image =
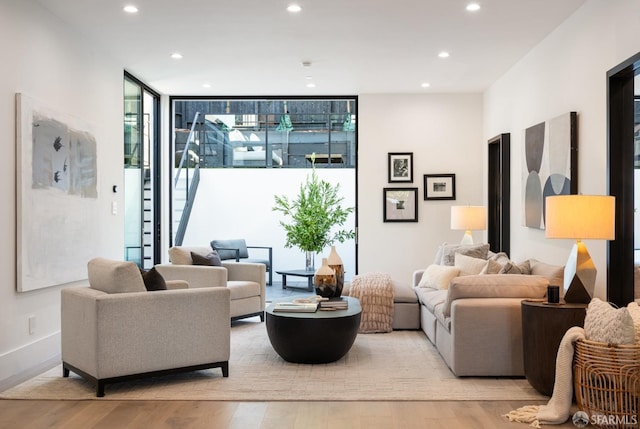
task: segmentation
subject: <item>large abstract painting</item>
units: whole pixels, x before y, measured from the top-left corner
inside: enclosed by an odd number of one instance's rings
[[[524,226],[541,229],[545,229],[545,197],[556,195],[577,194],[577,112],[570,112],[563,115],[527,128],[524,133],[523,184],[523,202]]]
[[[95,240],[92,236],[97,230],[97,148],[95,139],[86,125],[77,119],[68,117],[52,108],[22,94],[16,95],[17,136],[16,162],[17,200],[17,289],[22,292],[86,279],[86,267],[87,257],[94,254]]]

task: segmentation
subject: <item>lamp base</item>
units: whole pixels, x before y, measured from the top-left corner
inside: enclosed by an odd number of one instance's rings
[[[464,235],[460,243],[460,244],[465,245],[473,245],[473,238],[470,230],[467,230]]]
[[[595,289],[595,282],[597,271],[595,266],[584,244],[578,240],[572,249],[564,269],[564,300],[568,303],[581,303],[588,304],[593,297]]]

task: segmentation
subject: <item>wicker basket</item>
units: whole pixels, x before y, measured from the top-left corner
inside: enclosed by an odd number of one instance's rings
[[[604,428],[638,428],[640,420],[640,345],[615,346],[587,340],[578,340],[575,345],[573,372],[574,376],[574,388],[576,399],[579,409],[586,412],[590,417],[590,422],[596,426]]]

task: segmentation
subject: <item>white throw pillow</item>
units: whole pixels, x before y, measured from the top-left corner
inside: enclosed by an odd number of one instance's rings
[[[455,259],[454,266],[460,269],[460,275],[477,275],[481,273],[486,267],[488,265],[488,261],[483,259],[471,257],[460,253],[455,253]]]
[[[458,276],[460,271],[458,267],[438,265],[433,264],[426,268],[418,285],[418,287],[426,287],[436,289],[448,289],[451,279]]]
[[[593,298],[589,304],[586,313],[584,324],[585,335],[588,340],[617,345],[634,343],[634,323],[627,307],[617,309],[597,298]]]
[[[635,343],[640,346],[640,307],[637,302],[632,302],[627,305],[627,308],[632,319],[633,320],[634,328]]]

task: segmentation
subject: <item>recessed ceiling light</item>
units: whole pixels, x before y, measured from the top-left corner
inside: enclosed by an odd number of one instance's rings
[[[296,4],[292,4],[287,7],[287,11],[294,13],[300,12],[302,10],[301,6],[300,6]]]
[[[426,82],[422,83],[421,86],[422,88],[426,88],[430,87],[430,84]]]
[[[472,12],[478,11],[480,9],[480,5],[477,3],[471,3],[466,6],[466,10]]]
[[[308,75],[309,76],[305,76],[305,79],[310,80],[313,78],[312,76]]]
[[[315,83],[311,83],[313,82],[309,83],[306,86],[309,88],[314,88],[316,87]]]
[[[132,5],[127,5],[125,6],[124,6],[123,10],[128,13],[136,13],[138,12],[138,8],[136,6]]]
[[[176,59],[181,59],[183,58],[182,54],[178,53],[173,53],[172,55],[171,53],[171,58]]]
[[[207,83],[205,83],[201,86],[204,88],[211,88],[211,84]]]
[[[450,56],[449,52],[443,51],[438,54],[438,57],[443,58],[448,58]]]

